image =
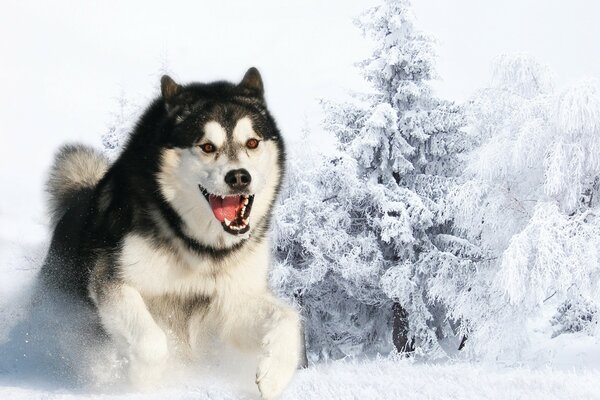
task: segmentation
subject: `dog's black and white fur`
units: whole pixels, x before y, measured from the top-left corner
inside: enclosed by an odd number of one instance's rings
[[[161,95],[146,110],[117,160],[111,165],[99,152],[81,145],[69,145],[61,149],[52,168],[48,186],[54,232],[50,249],[41,274],[44,285],[80,299],[87,299],[96,309],[104,330],[128,352],[130,380],[142,384],[158,375],[170,351],[165,331],[173,332],[191,353],[201,353],[211,337],[215,336],[259,355],[255,381],[264,399],[278,396],[288,383],[298,365],[301,349],[300,321],[297,312],[274,297],[266,284],[271,250],[267,235],[272,209],[284,172],[284,147],[279,131],[265,104],[261,77],[256,69],[251,68],[238,85],[225,82],[179,85],[166,75],[161,81]],[[237,208],[235,220],[219,218],[212,204],[231,200]]]

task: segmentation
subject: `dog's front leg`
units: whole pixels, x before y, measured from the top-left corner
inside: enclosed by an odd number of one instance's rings
[[[300,317],[296,311],[270,295],[256,296],[240,296],[235,303],[235,307],[226,307],[226,314],[223,319],[228,322],[224,325],[226,335],[238,346],[248,348],[253,348],[259,351],[259,360],[256,373],[256,382],[263,399],[272,399],[277,397],[288,384],[299,364],[302,347]]]
[[[272,399],[279,395],[288,384],[299,364],[302,347],[300,319],[298,313],[289,307],[280,304],[274,308],[271,314],[264,319],[266,329],[261,344],[262,352],[257,369],[256,382],[264,399]]]
[[[129,356],[129,379],[135,386],[146,386],[155,382],[161,376],[168,353],[166,336],[162,329],[158,326],[149,312],[141,295],[135,288],[123,283],[113,282],[103,287],[92,296],[96,303],[103,326],[113,339],[125,346]]]

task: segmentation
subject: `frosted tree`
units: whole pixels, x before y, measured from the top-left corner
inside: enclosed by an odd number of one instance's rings
[[[415,351],[436,357],[445,355],[444,342],[457,336],[457,324],[446,316],[446,306],[438,300],[434,292],[443,292],[444,281],[433,279],[440,270],[466,271],[480,255],[474,246],[452,235],[445,197],[449,187],[461,170],[461,156],[469,142],[462,131],[463,115],[455,104],[434,98],[428,83],[433,76],[433,51],[431,39],[415,28],[408,1],[386,1],[381,5],[368,10],[357,20],[359,26],[376,44],[373,55],[359,64],[364,76],[373,86],[373,93],[357,95],[345,103],[326,102],[324,127],[336,136],[336,151],[323,157],[304,157],[310,145],[305,145],[297,165],[291,165],[290,180],[277,220],[277,253],[281,262],[272,279],[284,292],[295,293],[305,315],[309,354],[322,358],[361,354],[388,353],[395,348],[400,351]],[[448,343],[448,347],[458,347],[457,343]]]
[[[105,152],[110,159],[115,159],[128,137],[129,133],[133,131],[135,124],[144,109],[136,103],[128,99],[123,92],[117,99],[117,111],[112,114],[111,122],[108,125],[108,129],[102,136],[102,142]]]
[[[115,159],[121,150],[144,110],[143,104],[148,104],[156,94],[152,93],[150,98],[136,97],[127,96],[123,90],[116,99],[117,103],[116,111],[111,114],[111,119],[107,126],[107,130],[102,136],[102,142],[105,154],[111,159]],[[153,82],[159,82],[162,75],[167,75],[174,76],[173,72],[170,68],[168,51],[165,49],[162,53],[160,61],[160,66],[154,76]],[[158,87],[153,90],[157,91]]]
[[[600,304],[600,256],[598,194],[600,178],[600,91],[597,82],[583,82],[558,94],[554,94],[552,74],[543,66],[526,56],[503,57],[497,61],[493,86],[478,93],[468,107],[471,132],[481,145],[471,154],[464,176],[465,181],[454,189],[451,198],[455,226],[488,255],[478,265],[477,271],[467,277],[467,291],[450,291],[442,295],[455,317],[463,320],[469,331],[468,349],[478,356],[517,360],[524,356],[533,337],[533,326],[549,338],[568,332],[581,331],[598,334],[597,310]]]

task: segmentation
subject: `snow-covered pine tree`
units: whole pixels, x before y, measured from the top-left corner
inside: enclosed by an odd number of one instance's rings
[[[133,130],[135,124],[144,109],[127,98],[123,92],[117,99],[118,107],[117,111],[112,114],[112,119],[108,126],[107,130],[102,136],[102,141],[104,152],[110,159],[114,159],[121,150],[129,135]]]
[[[128,96],[123,90],[116,99],[117,103],[116,111],[111,114],[111,120],[108,124],[108,129],[102,136],[102,144],[104,149],[104,153],[111,159],[116,158],[129,137],[129,135],[134,129],[135,125],[144,111],[142,104],[148,104],[157,94],[159,87],[155,86],[149,98],[146,99]],[[166,75],[174,76],[169,66],[168,52],[165,50],[162,55],[161,60],[161,65],[156,73],[153,82],[159,82],[161,76]]]
[[[295,157],[299,164],[291,166],[288,186],[277,217],[277,253],[281,263],[273,275],[274,282],[285,293],[295,293],[305,315],[309,356],[313,358],[342,357],[348,355],[383,353],[415,349],[434,357],[445,355],[442,342],[457,336],[456,325],[446,314],[444,304],[437,300],[437,294],[444,292],[446,283],[435,277],[442,271],[458,275],[468,273],[479,254],[468,242],[452,235],[445,200],[446,190],[460,170],[460,157],[468,143],[462,130],[463,116],[456,104],[435,98],[428,83],[433,76],[434,57],[431,39],[415,28],[409,2],[386,0],[383,4],[368,10],[357,20],[358,26],[377,44],[372,56],[360,64],[361,70],[374,89],[372,93],[355,96],[346,103],[325,102],[325,128],[337,138],[337,151],[322,158],[304,156],[311,153],[311,144],[302,145],[303,154]]]
[[[540,346],[540,335],[548,339],[564,333],[580,331],[600,335],[597,316],[600,305],[600,211],[598,200],[600,181],[600,89],[597,82],[582,82],[557,95],[553,92],[552,75],[547,68],[527,56],[503,57],[496,64],[493,86],[479,92],[467,108],[471,133],[481,144],[472,154],[466,168],[464,184],[456,187],[452,194],[455,226],[488,254],[487,260],[478,263],[477,272],[467,277],[469,291],[446,292],[443,296],[453,315],[466,322],[470,331],[467,347],[474,355],[514,361],[526,356],[528,345],[535,340]]]

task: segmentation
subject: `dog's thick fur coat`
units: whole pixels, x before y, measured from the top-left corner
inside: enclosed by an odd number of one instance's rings
[[[161,82],[162,95],[151,104],[141,118],[119,157],[112,165],[97,151],[81,145],[68,145],[60,150],[51,171],[48,187],[51,217],[55,227],[50,249],[41,273],[42,282],[47,287],[88,302],[97,310],[103,329],[128,353],[130,378],[135,383],[145,384],[159,374],[170,351],[165,331],[174,332],[181,349],[200,356],[212,337],[217,337],[258,355],[256,382],[264,399],[277,397],[288,383],[298,365],[301,349],[300,321],[297,312],[274,297],[267,284],[271,248],[267,236],[272,209],[284,171],[284,147],[278,129],[265,104],[261,77],[256,69],[251,68],[239,85],[222,82],[181,86],[165,75]]]

